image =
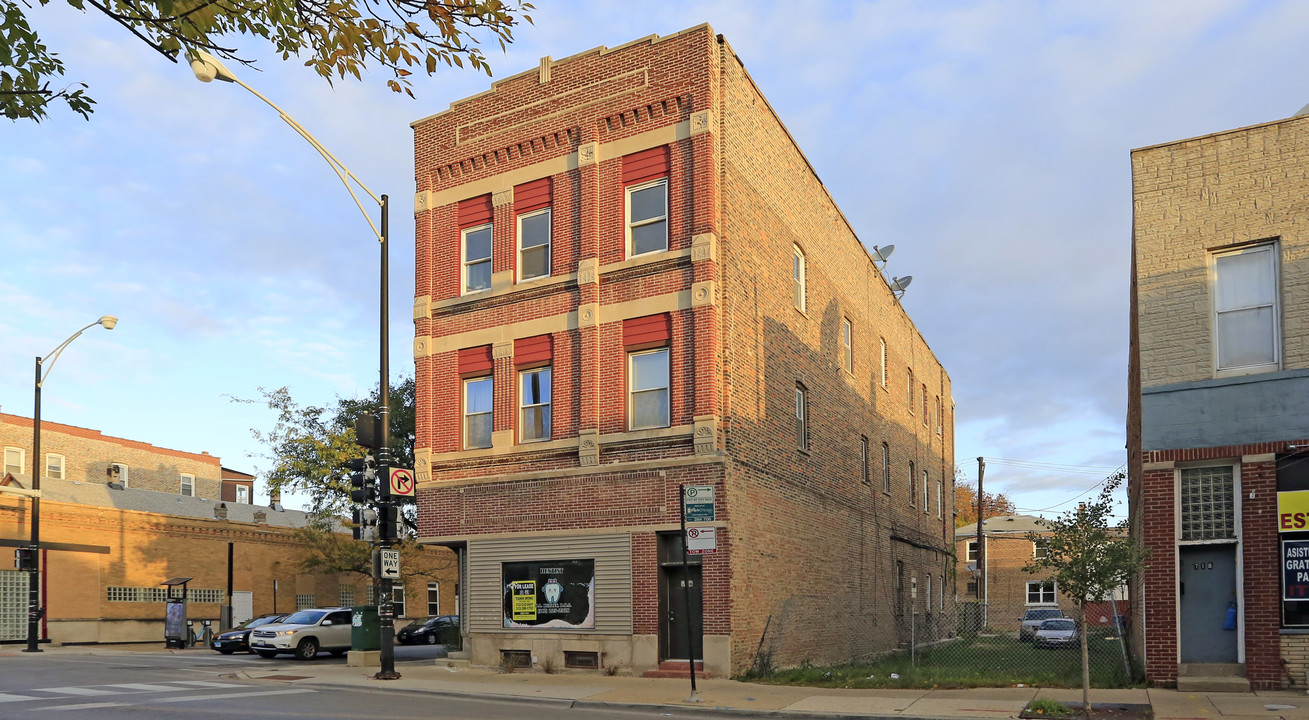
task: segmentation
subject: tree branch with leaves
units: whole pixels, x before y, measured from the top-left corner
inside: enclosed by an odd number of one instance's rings
[[[486,0],[64,0],[76,10],[97,12],[173,63],[187,50],[200,48],[220,58],[248,66],[256,63],[233,43],[239,37],[261,41],[286,60],[293,56],[329,82],[349,75],[362,80],[362,71],[370,65],[380,66],[392,75],[385,83],[391,90],[414,96],[410,77],[415,69],[433,76],[441,66],[475,69],[490,74],[490,66],[480,44],[487,37],[504,50],[521,22],[531,22],[531,3]],[[45,45],[28,20],[29,0],[0,0],[0,111],[10,120],[47,118],[51,104],[62,100],[70,110],[88,119],[95,101],[85,95],[86,83],[72,83],[59,90],[50,89],[67,72],[62,59]],[[42,7],[55,0],[35,0]]]

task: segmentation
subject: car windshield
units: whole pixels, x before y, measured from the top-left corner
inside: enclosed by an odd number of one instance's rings
[[[295,613],[286,618],[282,623],[291,625],[300,624],[307,625],[316,624],[326,613],[325,611],[315,610],[303,610]]]
[[[271,623],[278,620],[281,616],[264,616],[251,619],[232,629],[248,629],[257,627]]]
[[[1038,620],[1042,619],[1058,617],[1061,615],[1061,611],[1057,609],[1052,608],[1050,609],[1046,609],[1028,610],[1027,615],[1028,619]]]
[[[1047,620],[1040,625],[1040,630],[1048,630],[1067,631],[1076,629],[1073,620],[1061,619]]]

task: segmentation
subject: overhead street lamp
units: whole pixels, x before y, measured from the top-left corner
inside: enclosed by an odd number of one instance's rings
[[[32,474],[32,504],[30,526],[30,541],[24,564],[29,574],[29,599],[27,645],[23,652],[42,652],[38,646],[40,620],[43,614],[40,604],[39,553],[40,541],[40,479],[44,466],[41,455],[41,412],[42,388],[45,380],[62,351],[86,330],[100,324],[107,330],[113,330],[118,320],[116,316],[106,315],[78,330],[45,356],[36,356],[35,361],[34,411]]]
[[[269,99],[240,80],[216,58],[201,50],[190,50],[187,55],[196,78],[207,83],[215,79],[240,85],[273,108],[286,123],[321,155],[339,178],[362,213],[380,244],[379,391],[381,401],[377,455],[377,470],[382,482],[387,482],[389,477],[389,309],[388,296],[389,280],[388,267],[389,203],[387,194],[377,196],[300,124]],[[378,679],[397,679],[401,676],[394,670],[394,627],[392,614],[379,612],[381,628],[380,672],[374,676]],[[381,577],[375,565],[374,575],[379,611],[391,605],[392,580]],[[351,181],[380,206],[380,229],[374,223],[352,186]],[[389,549],[390,541],[382,541],[381,546]]]

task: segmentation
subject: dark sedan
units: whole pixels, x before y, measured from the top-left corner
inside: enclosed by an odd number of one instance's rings
[[[215,635],[211,647],[215,650],[225,655],[232,654],[238,651],[250,652],[249,637],[252,629],[265,625],[279,622],[288,616],[288,613],[268,613],[253,618],[231,629]]]
[[[435,644],[442,643],[445,636],[450,633],[458,633],[459,617],[452,615],[434,616],[416,620],[399,630],[396,634],[396,641],[402,645],[415,644]]]

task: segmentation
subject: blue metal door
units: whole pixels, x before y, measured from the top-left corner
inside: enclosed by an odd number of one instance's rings
[[[1180,663],[1238,663],[1237,632],[1233,622],[1231,629],[1226,629],[1229,607],[1235,607],[1236,598],[1235,544],[1184,546],[1179,547],[1180,636]]]

